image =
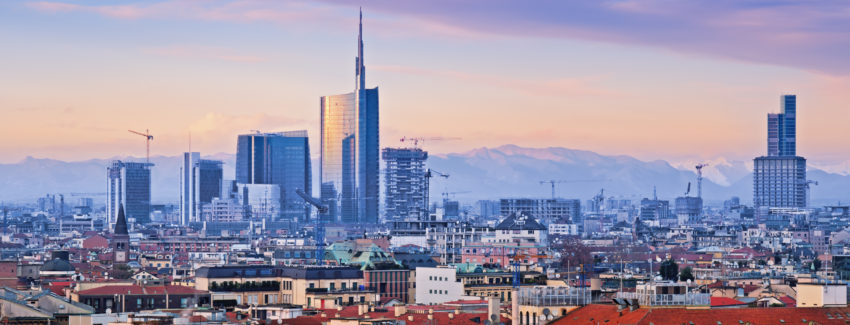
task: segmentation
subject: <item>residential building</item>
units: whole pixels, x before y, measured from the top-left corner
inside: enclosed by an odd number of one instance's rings
[[[428,180],[426,175],[425,164],[428,154],[420,148],[383,148],[382,157],[385,162],[385,204],[384,213],[387,218],[427,215],[428,211]]]
[[[355,63],[356,73],[355,90],[351,93],[321,97],[320,105],[321,133],[320,179],[321,189],[320,198],[337,214],[323,216],[330,221],[340,221],[346,223],[376,223],[378,219],[379,185],[379,113],[378,88],[366,89],[365,70],[362,34],[362,13],[358,40],[358,53]]]
[[[173,285],[157,286],[122,285],[105,285],[102,286],[70,293],[72,300],[92,307],[96,313],[105,313],[109,311],[113,313],[136,312],[146,310],[188,308],[199,306],[209,306],[211,302],[211,297],[209,292],[194,289],[190,287]]]
[[[456,268],[448,266],[440,266],[436,267],[416,267],[416,277],[415,281],[416,293],[415,300],[417,304],[423,304],[427,305],[438,304],[460,300],[464,295],[464,286],[457,278],[457,272]]]
[[[554,199],[510,198],[504,198],[500,200],[500,211],[502,216],[508,216],[514,213],[522,212],[535,219],[548,223],[558,220],[565,220],[575,224],[581,224],[581,209],[580,200],[574,199],[562,199],[558,198]]]
[[[211,222],[237,222],[247,220],[251,215],[250,206],[241,204],[238,200],[232,199],[225,199],[215,198],[210,202],[202,205],[201,216],[204,221]]]
[[[145,224],[150,221],[151,207],[151,172],[150,168],[155,165],[148,163],[126,162],[115,159],[107,169],[107,200],[106,205],[107,217],[109,224],[114,224],[117,218],[119,207],[124,207],[127,218],[132,218],[137,224]]]
[[[675,201],[675,212],[680,224],[693,223],[697,223],[701,222],[701,217],[703,213],[703,203],[702,198],[696,197],[686,196],[684,197],[677,197]]]
[[[222,198],[223,178],[222,161],[200,159],[200,152],[184,152],[180,173],[180,225],[186,225],[190,222],[196,222],[201,221],[202,208],[203,204],[212,202],[213,198]]]
[[[532,217],[522,212],[517,212],[512,214],[500,222],[495,228],[493,236],[484,237],[484,242],[497,243],[516,243],[523,244],[527,243],[543,245],[545,246],[548,242],[548,229],[539,223]]]
[[[790,156],[767,156],[754,159],[753,187],[754,195],[753,201],[756,209],[760,207],[783,208],[805,208],[807,203],[806,194],[807,183],[806,174],[806,159],[802,157]]]

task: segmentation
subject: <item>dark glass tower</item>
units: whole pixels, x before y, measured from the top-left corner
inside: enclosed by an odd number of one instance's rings
[[[321,152],[320,167],[321,199],[325,204],[332,205],[330,211],[338,211],[322,216],[327,220],[347,222],[377,223],[378,217],[379,187],[379,111],[378,88],[366,89],[362,33],[362,12],[358,40],[358,54],[355,61],[355,92],[339,95],[323,96],[320,101],[321,111]]]
[[[116,222],[119,210],[123,206],[127,217],[135,219],[136,223],[141,224],[146,224],[150,221],[151,203],[151,168],[153,164],[147,163],[125,162],[116,159],[107,169],[107,216],[110,223]]]
[[[309,143],[306,130],[277,133],[263,133],[239,135],[237,143],[236,180],[237,184],[273,184],[279,186],[280,194],[281,218],[289,220],[306,221],[310,213],[310,209],[296,193],[296,189],[301,189],[308,193],[312,193],[312,178]]]
[[[796,95],[783,95],[781,98],[781,112],[768,114],[768,156],[796,156]]]

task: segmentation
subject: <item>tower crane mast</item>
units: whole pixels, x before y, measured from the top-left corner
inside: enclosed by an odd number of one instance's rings
[[[136,131],[131,130],[127,130],[131,133],[146,137],[146,162],[150,164],[150,143],[153,139],[153,135],[151,134],[150,133],[148,129],[146,129],[144,133]]]

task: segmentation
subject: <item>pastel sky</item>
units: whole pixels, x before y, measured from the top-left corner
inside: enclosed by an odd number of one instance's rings
[[[798,152],[817,166],[850,162],[850,1],[750,1],[728,0],[566,1],[440,0],[418,1],[237,1],[215,0],[111,1],[0,1],[0,163],[16,162],[28,156],[75,160],[144,154],[144,140],[126,131],[150,129],[155,136],[152,154],[173,156],[189,148],[203,153],[234,152],[236,135],[254,130],[271,131],[309,129],[314,153],[318,153],[319,97],[353,90],[358,7],[363,5],[368,85],[380,87],[382,146],[396,146],[402,136],[459,137],[463,140],[426,143],[426,149],[439,154],[507,143],[533,147],[559,146],[611,154],[629,154],[645,160],[725,157],[744,161],[765,153],[765,114],[779,110],[779,96],[785,92],[798,94]]]

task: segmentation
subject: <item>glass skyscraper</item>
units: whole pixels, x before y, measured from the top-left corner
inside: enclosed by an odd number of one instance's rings
[[[107,169],[107,199],[106,206],[108,222],[113,224],[117,219],[118,213],[121,206],[124,206],[125,214],[127,218],[134,218],[137,224],[146,224],[150,221],[151,203],[151,172],[150,168],[154,165],[150,163],[124,162],[115,159]]]
[[[200,217],[202,213],[202,205],[207,204],[212,202],[213,198],[220,198],[223,184],[223,173],[222,166],[223,162],[215,160],[208,160],[200,159],[200,152],[186,152],[183,156],[183,161],[181,165],[180,220],[181,225],[185,225],[191,222],[195,222],[202,221]]]
[[[340,95],[322,96],[320,102],[321,134],[320,182],[321,186],[320,199],[330,207],[330,212],[322,217],[327,221],[374,223],[378,220],[379,186],[379,111],[378,88],[366,89],[365,84],[365,71],[362,34],[362,12],[358,40],[358,55],[355,62],[356,79],[354,92]]]
[[[781,112],[768,114],[768,156],[796,156],[796,95],[783,95],[781,98]]]
[[[306,193],[312,193],[312,174],[310,156],[309,142],[306,130],[276,133],[263,133],[239,135],[237,143],[236,180],[237,184],[271,184],[279,186],[280,194],[280,214],[283,219],[305,222],[310,215],[310,208],[296,193],[296,189],[302,189]]]
[[[753,185],[753,202],[755,207],[780,208],[803,208],[807,206],[806,189],[807,185],[806,170],[806,159],[796,155],[796,95],[782,95],[781,100],[781,112],[768,114],[768,155],[754,158]]]

